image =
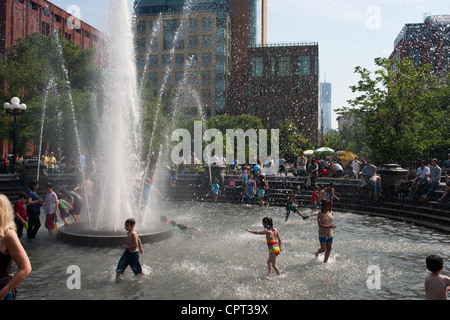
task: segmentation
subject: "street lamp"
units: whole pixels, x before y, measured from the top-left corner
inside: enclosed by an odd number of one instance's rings
[[[19,97],[15,97],[11,99],[11,103],[8,102],[4,103],[4,108],[7,114],[14,116],[14,122],[11,124],[12,130],[10,133],[10,139],[13,140],[13,158],[11,162],[11,173],[14,174],[15,172],[15,165],[16,147],[16,143],[18,139],[19,133],[18,129],[20,125],[16,122],[18,117],[16,116],[23,115],[27,107],[24,103],[21,104]]]

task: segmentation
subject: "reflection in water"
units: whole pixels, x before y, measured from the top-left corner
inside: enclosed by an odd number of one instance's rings
[[[33,243],[23,242],[33,264],[33,271],[19,289],[19,299],[172,299],[180,300],[235,299],[257,300],[337,299],[425,299],[423,281],[426,276],[425,257],[432,253],[441,255],[446,262],[450,257],[449,250],[450,236],[427,229],[381,218],[337,212],[335,218],[334,243],[329,262],[325,264],[313,257],[319,245],[315,215],[306,221],[293,216],[288,222],[284,222],[284,208],[247,209],[234,204],[219,204],[215,207],[210,203],[173,203],[167,202],[162,204],[159,212],[178,222],[199,228],[201,232],[192,232],[194,238],[179,234],[168,240],[158,243],[144,245],[145,253],[139,258],[148,276],[135,277],[129,269],[118,283],[114,282],[115,268],[122,253],[121,248],[93,248],[75,247],[49,239],[44,231],[39,232],[40,239]],[[267,215],[271,216],[283,239],[283,250],[277,261],[282,273],[281,277],[267,277],[266,268],[268,252],[264,237],[259,237],[246,232],[245,228],[262,229],[261,219]],[[80,266],[81,273],[81,290],[68,290],[66,284],[68,277],[67,268],[72,265]],[[369,289],[366,282],[369,277],[367,270],[371,265],[379,266],[381,273],[381,290]],[[447,264],[444,274],[449,274]],[[139,221],[136,228],[139,234]]]

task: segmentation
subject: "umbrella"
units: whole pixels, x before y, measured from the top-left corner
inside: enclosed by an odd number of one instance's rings
[[[302,153],[306,156],[312,156],[314,154],[314,150],[307,150]]]
[[[319,154],[328,152],[332,153],[336,152],[332,149],[327,147],[323,147],[316,149],[314,152]]]
[[[349,151],[337,151],[336,154],[339,158],[347,160],[352,160],[356,158],[358,156]]]

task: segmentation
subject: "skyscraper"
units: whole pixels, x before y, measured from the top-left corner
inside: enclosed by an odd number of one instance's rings
[[[331,83],[325,81],[325,82],[321,83],[321,96],[320,101],[321,99],[322,121],[322,130],[323,135],[324,135],[332,131],[332,106],[331,102],[332,92],[332,87]]]
[[[185,114],[192,116],[213,116],[225,112],[231,69],[231,38],[232,0],[227,0],[136,0],[135,5],[137,24],[137,63],[140,74],[146,79],[151,80],[155,93],[162,92],[163,99],[173,87],[181,106],[185,107]]]

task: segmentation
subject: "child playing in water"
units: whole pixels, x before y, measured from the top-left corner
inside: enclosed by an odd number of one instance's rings
[[[450,288],[450,278],[446,276],[441,275],[443,268],[443,260],[440,256],[436,255],[429,255],[426,259],[426,263],[427,269],[432,273],[425,280],[426,300],[447,300],[447,293]]]
[[[217,179],[215,179],[211,189],[210,192],[208,192],[207,196],[212,193],[214,197],[214,204],[216,204],[217,203],[218,195],[221,194],[219,183],[219,180]]]
[[[333,207],[333,199],[336,199],[337,201],[341,200],[335,195],[335,191],[334,186],[335,186],[333,182],[331,182],[328,187],[325,188],[325,199],[332,201],[331,202],[331,210]]]
[[[67,219],[70,215],[68,209],[72,209],[74,208],[63,199],[63,195],[61,192],[57,194],[59,201],[58,207],[60,212],[60,215],[65,225],[68,225],[69,223]]]
[[[169,171],[169,176],[170,186],[172,187],[176,187],[176,183],[177,177],[176,168],[173,164]]]
[[[269,257],[267,261],[268,269],[268,274],[271,275],[273,267],[278,276],[282,274],[276,264],[276,260],[277,256],[281,253],[281,246],[282,240],[279,231],[273,227],[273,221],[271,217],[265,217],[262,221],[263,226],[267,230],[261,231],[255,231],[247,229],[245,230],[251,233],[259,235],[265,235],[266,237],[268,247],[269,251]]]
[[[322,202],[322,210],[319,212],[317,220],[319,228],[319,238],[320,246],[319,250],[315,254],[316,259],[320,255],[318,254],[325,252],[324,263],[327,262],[330,254],[333,240],[333,233],[332,228],[337,227],[333,223],[334,219],[333,217],[333,213],[331,210],[331,201],[327,199]]]
[[[317,208],[318,207],[318,203],[317,201],[319,194],[319,187],[317,186],[316,185],[311,195],[311,201],[313,208]]]
[[[247,202],[250,198],[251,202],[251,206],[253,207],[254,203],[254,197],[256,193],[256,183],[254,179],[252,174],[250,174],[246,187],[245,198],[245,205],[247,205]]]
[[[118,280],[121,274],[123,274],[127,267],[130,266],[135,275],[145,275],[142,270],[141,266],[139,262],[139,253],[143,254],[144,250],[142,249],[142,245],[140,240],[134,228],[136,223],[134,219],[130,218],[125,221],[125,229],[127,232],[126,244],[120,247],[125,250],[121,258],[120,259],[116,269],[116,280]]]
[[[286,212],[285,221],[287,221],[291,213],[291,211],[294,211],[295,212],[305,220],[306,219],[310,217],[306,217],[301,214],[299,208],[298,210],[298,205],[296,201],[296,197],[300,190],[299,188],[295,188],[291,194],[289,195],[288,200],[286,206]]]

